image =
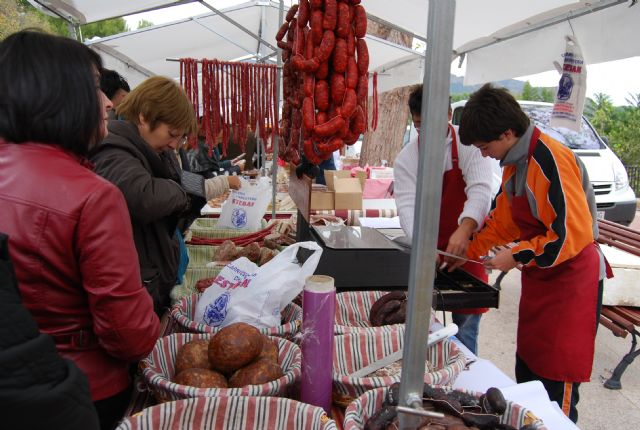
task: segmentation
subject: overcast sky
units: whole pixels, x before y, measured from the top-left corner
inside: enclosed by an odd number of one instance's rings
[[[615,105],[624,105],[628,104],[625,99],[629,98],[629,93],[636,95],[640,93],[640,57],[633,57],[628,59],[605,63],[587,65],[587,96],[592,98],[594,93],[605,93],[611,97]],[[204,13],[210,12],[210,10],[198,3],[194,3],[156,11],[133,15],[125,18],[130,28],[135,30],[139,21],[143,19],[158,24],[177,20]],[[514,77],[515,79],[528,80],[532,86],[542,86],[546,87],[557,86],[559,76],[557,72],[553,71],[522,77]],[[215,7],[221,9],[242,2],[237,0],[215,0]],[[452,73],[459,76],[464,74],[457,67],[457,61],[453,61]],[[285,4],[290,4],[291,0],[285,0]]]

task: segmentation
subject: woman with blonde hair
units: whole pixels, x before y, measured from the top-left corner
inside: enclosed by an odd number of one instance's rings
[[[140,267],[143,282],[153,299],[156,313],[161,314],[170,303],[169,293],[177,281],[180,259],[179,238],[176,234],[176,228],[197,213],[208,199],[240,186],[239,178],[221,177],[206,181],[200,176],[176,168],[176,160],[172,149],[197,132],[197,122],[192,106],[182,88],[170,78],[156,76],[146,80],[129,93],[117,109],[116,113],[124,121],[110,121],[108,125],[109,135],[92,152],[91,159],[95,164],[96,172],[117,186],[123,193],[129,210]]]

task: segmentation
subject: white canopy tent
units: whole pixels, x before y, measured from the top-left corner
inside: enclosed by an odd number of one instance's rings
[[[74,24],[86,24],[107,19],[120,17],[171,6],[185,4],[194,2],[197,0],[180,0],[176,1],[158,0],[111,0],[107,1],[101,0],[28,0],[35,5],[39,5],[42,9],[65,19]]]
[[[582,52],[588,64],[593,64],[636,56],[640,56],[640,45],[631,42],[635,37],[635,26],[640,20],[640,6],[635,6],[634,2],[622,0],[607,0],[598,2],[572,2],[513,23],[492,33],[456,46],[454,55],[466,58],[465,85],[471,85],[553,70],[555,62],[562,64],[566,35],[574,35],[580,44]],[[395,77],[391,80],[381,79],[380,92],[394,88],[420,82],[424,73],[424,59],[406,56],[383,65],[375,70]],[[464,1],[458,1],[459,7]]]
[[[174,78],[179,77],[179,63],[166,60],[188,57],[198,59],[205,58],[229,61],[259,59],[273,54],[274,50],[263,42],[259,42],[245,31],[227,20],[229,18],[263,40],[271,44],[275,44],[275,35],[279,28],[278,3],[254,0],[221,10],[222,14],[213,12],[169,23],[86,42],[93,48],[100,52],[105,62],[105,66],[118,70],[134,85],[151,74],[165,75]],[[403,47],[370,35],[366,37],[369,51],[376,54],[370,56],[370,66],[372,70],[392,60],[406,56],[417,59],[422,58],[422,54],[409,48]],[[275,61],[275,55],[270,57]]]
[[[640,55],[640,46],[630,43],[633,21],[637,22],[640,7],[629,8],[630,0],[602,0],[594,2],[569,0],[538,0],[534,2],[523,0],[457,0],[453,40],[454,54],[465,54],[467,59],[466,83],[476,83],[507,78],[551,70],[553,61],[559,61],[564,48],[564,35],[574,33],[580,42],[586,59],[592,63]],[[254,34],[254,37],[214,12],[88,42],[95,49],[101,53],[107,67],[116,69],[135,85],[148,76],[158,74],[178,78],[179,64],[165,60],[169,58],[216,58],[229,61],[262,57],[273,54],[273,50],[258,42],[255,36],[270,44],[274,44],[274,36],[279,26],[277,1],[254,0],[222,10],[223,14]],[[383,92],[396,87],[420,82],[424,71],[424,57],[422,53],[367,35],[371,59],[370,70],[381,72],[379,91]],[[139,1],[113,0],[109,2],[94,0],[31,0],[60,15],[69,17],[77,24],[178,4],[193,3],[189,0],[177,1],[149,0]],[[428,0],[396,0],[391,8],[387,0],[367,0],[365,4],[369,18],[407,32],[420,40],[426,40]],[[533,28],[555,21],[562,22],[533,31]],[[201,4],[215,7],[217,2],[210,0]],[[598,11],[581,17],[576,16],[586,11]],[[297,1],[285,0],[285,7]],[[602,9],[611,4],[618,5]]]

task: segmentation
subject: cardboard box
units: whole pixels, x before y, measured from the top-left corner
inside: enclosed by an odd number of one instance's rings
[[[363,206],[362,195],[366,175],[364,172],[357,178],[352,178],[350,171],[339,171],[325,170],[325,179],[328,189],[334,192],[334,209],[352,209],[361,210]]]
[[[383,168],[372,168],[370,171],[370,179],[393,179],[394,177],[394,172],[393,168],[387,167]]]
[[[334,207],[336,210],[341,209],[351,209],[362,210],[363,206],[363,196],[362,187],[359,179],[355,178],[339,178],[335,180],[335,192]]]
[[[334,178],[342,179],[351,178],[351,172],[347,170],[325,170],[324,172],[326,185],[330,191],[335,191]],[[364,189],[364,186],[366,178],[366,172],[362,171],[358,171],[356,174],[356,178],[360,180],[361,189]]]
[[[311,192],[310,209],[313,210],[334,210],[334,197],[335,193],[332,191],[326,191],[316,190]]]

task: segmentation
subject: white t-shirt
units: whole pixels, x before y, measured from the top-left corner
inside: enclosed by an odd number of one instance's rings
[[[473,146],[465,146],[460,143],[457,126],[453,126],[456,134],[458,153],[458,164],[466,184],[465,192],[467,197],[463,210],[458,219],[458,225],[464,217],[474,219],[477,223],[479,228],[483,225],[484,220],[490,209],[492,199],[499,189],[501,181],[501,170],[498,161],[487,157],[482,157],[480,150]],[[416,137],[405,146],[398,155],[394,164],[394,194],[401,226],[409,239],[411,239],[413,230],[419,153],[419,148]],[[444,161],[443,172],[452,169],[452,163],[451,150],[452,138],[449,132],[446,143]]]

